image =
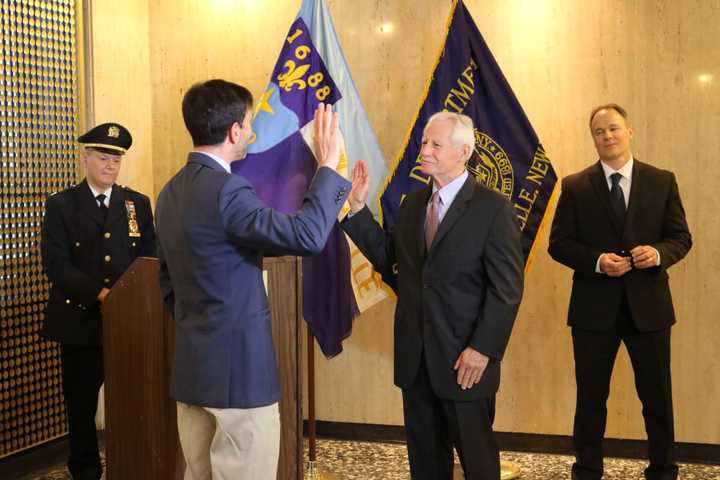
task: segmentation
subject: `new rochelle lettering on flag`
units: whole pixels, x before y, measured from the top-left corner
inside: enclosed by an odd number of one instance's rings
[[[256,137],[249,146],[246,160],[232,163],[232,171],[248,179],[264,202],[281,211],[288,213],[297,211],[318,166],[312,150],[313,113],[320,102],[332,104],[340,117],[340,125],[345,141],[339,173],[347,175],[358,159],[365,159],[376,173],[371,182],[371,192],[377,195],[388,170],[349,71],[324,0],[304,0],[297,17],[290,27],[267,87],[256,103],[253,127]],[[350,334],[354,316],[386,297],[379,278],[365,258],[336,224],[321,255],[303,259],[303,315],[325,355],[331,357],[342,351],[342,340]],[[347,213],[347,205],[341,214],[341,218]]]
[[[421,173],[419,165],[423,129],[430,115],[442,110],[463,113],[472,118],[475,126],[475,145],[474,152],[468,163],[468,171],[481,183],[504,194],[514,206],[522,232],[522,244],[527,264],[536,237],[542,223],[557,180],[557,176],[534,130],[462,1],[455,1],[452,6],[446,40],[415,122],[409,134],[403,150],[396,161],[393,172],[380,199],[384,228],[389,228],[394,224],[401,201],[406,194],[426,185],[431,180]]]

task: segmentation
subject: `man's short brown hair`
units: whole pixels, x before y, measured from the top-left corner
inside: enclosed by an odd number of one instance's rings
[[[596,107],[592,110],[589,119],[589,126],[592,131],[592,121],[594,117],[600,110],[609,109],[613,109],[619,114],[627,121],[628,119],[628,114],[626,110],[621,106],[615,103],[608,103]]]

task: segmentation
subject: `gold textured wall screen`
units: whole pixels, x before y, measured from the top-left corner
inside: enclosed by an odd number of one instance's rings
[[[77,120],[76,55],[76,18],[75,2],[71,0],[0,0],[0,173],[0,458],[65,434],[66,425],[62,394],[59,349],[52,343],[43,341],[39,336],[44,306],[49,286],[41,265],[39,238],[45,200],[47,196],[74,183],[77,175],[75,140]]]

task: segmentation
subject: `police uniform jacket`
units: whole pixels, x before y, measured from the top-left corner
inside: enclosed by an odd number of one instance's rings
[[[115,282],[138,256],[155,256],[155,236],[151,207],[148,197],[131,189],[117,185],[113,185],[107,217],[103,220],[103,214],[86,180],[79,184],[49,197],[46,202],[41,237],[41,250],[44,269],[52,284],[47,305],[42,333],[45,338],[70,345],[85,346],[101,345],[102,337],[101,309],[97,296],[102,288],[111,288]]]

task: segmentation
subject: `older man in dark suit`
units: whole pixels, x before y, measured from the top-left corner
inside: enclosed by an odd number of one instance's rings
[[[572,468],[572,479],[585,480],[601,479],[603,472],[602,442],[607,416],[606,404],[614,361],[621,341],[626,345],[634,371],[637,391],[642,404],[649,445],[649,465],[645,472],[647,480],[673,480],[679,474],[673,453],[674,433],[670,367],[670,328],[675,318],[666,270],[686,255],[692,244],[675,177],[671,172],[653,167],[632,157],[630,145],[633,131],[628,122],[626,110],[616,104],[606,104],[593,110],[590,117],[590,128],[600,160],[583,171],[564,178],[550,238],[549,252],[554,259],[575,271],[567,323],[572,327],[576,373],[577,399],[573,436],[577,459]]]
[[[98,394],[103,381],[102,318],[100,305],[115,282],[138,256],[155,256],[155,239],[152,212],[148,197],[129,188],[114,184],[120,170],[122,155],[131,147],[132,139],[127,129],[116,123],[104,123],[93,128],[77,139],[82,148],[81,157],[87,177],[77,185],[47,198],[41,238],[41,250],[44,270],[52,283],[42,333],[45,338],[60,342],[63,367],[63,388],[68,418],[70,453],[68,467],[75,480],[98,480],[102,474],[95,425]]]
[[[500,379],[500,363],[508,342],[523,291],[523,262],[519,228],[512,205],[499,194],[479,185],[465,168],[474,147],[473,121],[467,116],[443,111],[431,117],[424,130],[420,164],[423,172],[432,179],[430,185],[408,195],[402,202],[393,232],[387,237],[365,206],[369,183],[367,167],[360,161],[353,172],[353,187],[350,197],[351,215],[340,224],[398,295],[395,316],[395,382],[402,390],[411,475],[414,480],[448,480],[452,479],[453,445],[457,449],[467,479],[490,480],[500,478],[499,451],[492,429],[496,394]]]
[[[176,324],[175,356],[171,382],[171,394],[178,404],[178,431],[187,466],[185,480],[236,479],[270,480],[276,478],[280,436],[278,403],[280,390],[272,338],[270,314],[262,277],[263,253],[305,255],[321,251],[350,189],[350,183],[336,172],[342,143],[337,116],[321,103],[315,115],[315,152],[319,168],[299,211],[290,216],[264,206],[247,179],[230,173],[230,163],[244,158],[251,137],[252,95],[243,86],[221,80],[211,80],[191,87],[183,99],[183,118],[195,144],[186,164],[163,188],[157,201],[157,229],[159,242],[160,280],[167,304],[173,312]]]

